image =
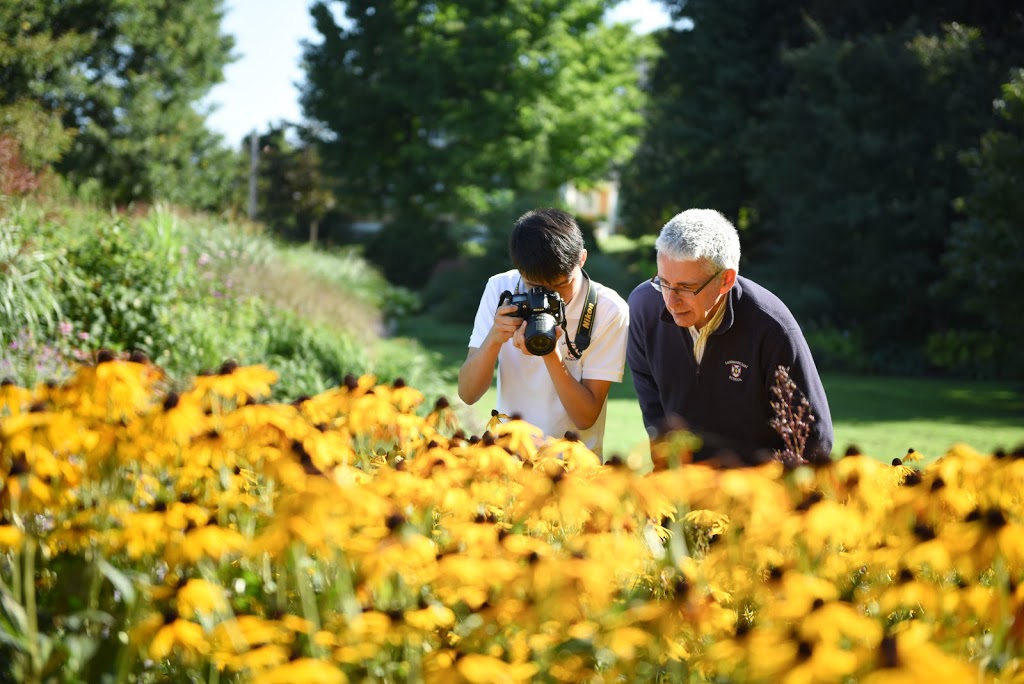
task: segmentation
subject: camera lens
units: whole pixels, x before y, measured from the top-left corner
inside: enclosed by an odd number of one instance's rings
[[[557,337],[555,329],[557,324],[555,318],[551,315],[544,312],[531,316],[528,320],[524,335],[526,348],[534,355],[541,356],[546,355],[554,349]]]

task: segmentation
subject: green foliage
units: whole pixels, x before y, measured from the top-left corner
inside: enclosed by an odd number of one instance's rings
[[[991,294],[1014,292],[1011,259],[1018,242],[1010,227],[1020,224],[1010,197],[1019,197],[1020,158],[1014,156],[1013,125],[997,119],[990,109],[1008,70],[1024,62],[1019,19],[1014,9],[955,1],[922,4],[857,2],[842,4],[807,2],[778,6],[757,1],[670,0],[677,27],[660,34],[664,58],[653,68],[648,85],[652,104],[644,141],[623,174],[623,224],[634,235],[655,233],[675,212],[694,206],[716,207],[737,222],[744,248],[743,271],[774,289],[809,328],[847,330],[862,339],[870,366],[892,372],[928,372],[958,356],[936,351],[971,329],[992,326],[1004,297]],[[968,273],[994,287],[965,289]],[[957,364],[943,370],[977,373]],[[1006,340],[1021,335],[1003,325]],[[1019,365],[1003,366],[1022,378]]]
[[[336,298],[346,302],[366,305],[386,319],[407,315],[419,309],[420,301],[416,292],[391,284],[377,268],[369,264],[356,247],[350,246],[328,250],[306,246],[296,247],[280,247],[274,252],[278,259],[277,269],[290,267],[299,271],[321,290],[320,299]],[[305,315],[308,320],[316,315]]]
[[[16,333],[20,332],[32,338],[43,337],[56,331],[56,326],[62,317],[61,304],[52,289],[60,274],[65,270],[67,261],[63,253],[43,250],[23,224],[24,210],[16,210],[9,216],[0,216],[0,345],[9,344]]]
[[[302,100],[306,115],[325,124],[324,158],[330,163],[339,202],[357,213],[392,216],[402,243],[420,230],[403,217],[448,218],[457,226],[463,216],[480,216],[506,193],[554,189],[568,180],[598,180],[632,153],[644,101],[638,86],[637,60],[651,53],[651,44],[622,26],[606,27],[600,19],[610,2],[587,0],[514,0],[510,2],[357,2],[343,3],[350,24],[342,28],[331,12],[332,2],[317,2],[311,10],[323,42],[305,45],[306,82]]]
[[[414,294],[392,286],[352,249],[333,253],[284,246],[257,233],[201,215],[185,216],[161,204],[140,217],[26,202],[10,220],[20,230],[3,230],[0,247],[10,255],[8,272],[20,278],[0,281],[11,286],[11,317],[0,328],[12,336],[0,357],[0,373],[24,381],[65,378],[68,364],[101,347],[117,351],[142,350],[167,372],[172,385],[185,384],[196,371],[214,371],[228,358],[245,365],[264,364],[281,374],[273,396],[279,400],[311,395],[341,383],[346,375],[376,374],[383,382],[400,376],[426,391],[440,391],[429,354],[412,341],[383,339],[381,312],[389,319],[417,308]],[[38,311],[42,322],[32,329],[26,316]],[[24,235],[34,235],[32,250],[26,250]],[[291,305],[309,299],[317,306]]]
[[[121,0],[89,0],[55,3],[41,0],[3,1],[0,7],[0,127],[10,131],[23,145],[29,158],[37,163],[52,162],[76,187],[96,182],[104,200],[124,204],[132,201],[162,199],[194,207],[211,208],[223,206],[231,191],[237,166],[232,152],[222,148],[222,140],[205,128],[205,114],[197,110],[198,103],[223,76],[223,69],[230,59],[234,40],[220,33],[223,0],[199,0],[192,2]]]
[[[939,367],[958,369],[966,367],[993,377],[1024,377],[1024,367],[1016,343],[1024,334],[1024,305],[1019,295],[1024,289],[1024,274],[1018,262],[1024,247],[1024,236],[1020,229],[1024,220],[1024,69],[1016,69],[1002,90],[1002,97],[996,101],[995,108],[1003,120],[1003,130],[992,130],[982,136],[979,146],[966,151],[961,158],[973,180],[972,191],[959,203],[966,217],[954,225],[943,262],[948,278],[934,289],[940,296],[957,301],[973,315],[974,330],[948,331],[929,343]]]
[[[832,327],[815,327],[804,328],[805,337],[812,352],[815,363],[819,371],[827,371],[862,374],[872,372],[874,368],[861,334],[855,331],[843,330]]]
[[[953,151],[983,130],[985,80],[980,77],[978,34],[953,26],[940,36],[926,37],[896,32],[844,41],[822,38],[811,46],[785,54],[784,61],[794,72],[787,93],[772,101],[751,145],[759,154],[750,161],[751,176],[763,193],[760,228],[772,243],[761,270],[773,269],[791,287],[813,281],[825,295],[811,306],[793,307],[802,318],[861,330],[873,345],[876,358],[892,364],[918,363],[913,360],[935,322],[954,314],[948,301],[930,296],[927,284],[939,281],[944,273],[939,263],[948,229],[949,196],[964,187],[965,177]],[[822,137],[800,135],[807,130],[828,132]],[[922,121],[921,111],[933,113]]]
[[[290,240],[307,240],[314,244],[318,242],[319,223],[334,206],[336,198],[326,188],[326,181],[323,177],[319,150],[315,141],[301,140],[295,142],[288,139],[289,131],[301,138],[309,137],[298,127],[283,124],[270,127],[267,133],[259,136],[258,217],[276,234]]]
[[[196,298],[206,294],[195,289],[198,276],[194,264],[187,260],[170,244],[159,239],[159,234],[141,234],[120,217],[113,217],[104,229],[90,232],[68,247],[68,258],[71,265],[70,277],[60,284],[60,293],[68,319],[86,329],[99,345],[143,350],[154,357],[168,347],[164,327],[174,316],[174,308],[179,299],[194,293]]]
[[[389,281],[408,288],[418,288],[429,279],[436,264],[442,260],[449,259],[458,253],[458,246],[452,235],[449,221],[428,216],[420,212],[409,212],[398,216],[383,225],[380,231],[370,237],[366,245],[365,254],[370,261],[379,266]]]

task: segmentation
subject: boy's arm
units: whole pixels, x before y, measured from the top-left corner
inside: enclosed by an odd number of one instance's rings
[[[597,317],[599,327],[587,355],[582,379],[578,380],[569,372],[563,361],[561,345],[556,345],[556,350],[543,358],[548,372],[560,401],[568,416],[579,430],[585,430],[593,426],[604,408],[612,381],[621,381],[625,363],[625,349],[628,326],[628,312],[624,305],[617,307],[605,307]],[[517,333],[514,339],[519,347],[520,337]],[[562,329],[556,329],[559,339],[563,334]],[[595,374],[599,377],[586,377]]]
[[[611,384],[610,380],[584,379],[579,381],[571,375],[562,361],[559,350],[543,357],[556,392],[567,414],[579,430],[586,430],[596,422],[604,406]]]
[[[465,360],[459,371],[458,384],[458,393],[461,400],[467,404],[472,405],[480,399],[491,385],[494,370],[501,344],[488,344],[483,347],[470,347]]]
[[[495,366],[502,345],[518,330],[526,324],[523,319],[506,315],[516,310],[516,305],[505,305],[497,309],[491,327],[481,346],[469,348],[466,359],[460,369],[458,381],[458,391],[460,399],[467,404],[472,405],[480,399],[491,385]]]

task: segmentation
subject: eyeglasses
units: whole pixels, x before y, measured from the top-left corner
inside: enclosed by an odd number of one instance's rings
[[[698,287],[695,289],[691,289],[684,287],[673,287],[668,285],[663,282],[660,276],[656,275],[649,281],[652,286],[663,293],[671,292],[681,297],[692,296],[696,296],[710,284],[722,271],[720,268]]]

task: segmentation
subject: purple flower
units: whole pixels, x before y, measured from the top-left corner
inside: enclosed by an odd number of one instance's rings
[[[84,331],[78,333],[78,338],[81,340],[89,340],[90,336],[88,332]]]
[[[59,324],[59,330],[61,335],[65,337],[69,336],[73,330],[73,326],[70,322],[64,321]]]
[[[198,266],[204,266],[211,262],[210,256],[204,252],[200,256],[198,260]]]

